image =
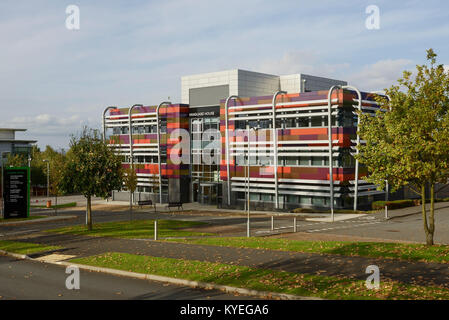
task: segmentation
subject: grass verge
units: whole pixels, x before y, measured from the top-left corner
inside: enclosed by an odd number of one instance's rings
[[[154,257],[112,252],[90,257],[74,259],[70,262],[134,272],[178,278],[195,281],[200,281],[256,290],[292,294],[302,296],[312,296],[330,299],[408,299],[414,300],[423,299],[449,299],[449,291],[441,287],[428,287],[404,284],[393,281],[382,281],[378,290],[370,290],[365,287],[365,281],[346,278],[291,273],[283,271],[261,269],[217,263],[203,262],[199,261]]]
[[[76,207],[77,205],[77,203],[76,202],[73,202],[69,203],[55,205],[53,205],[49,208],[51,209],[58,208],[63,208]],[[47,208],[47,206],[45,205],[31,205],[32,208]]]
[[[120,238],[154,238],[154,220],[136,220],[132,221],[111,222],[95,224],[92,231],[88,231],[85,226],[72,226],[49,230],[46,232],[50,232],[62,234],[85,235],[90,236],[113,237]],[[210,233],[195,232],[183,230],[182,229],[195,227],[204,225],[207,223],[186,221],[168,220],[158,220],[158,238],[180,237],[203,236],[214,235]]]
[[[14,253],[23,254],[27,255],[35,253],[61,249],[61,247],[55,246],[49,246],[32,243],[12,241],[2,240],[4,241],[0,241],[0,250],[2,250]]]
[[[333,254],[347,256],[360,256],[378,258],[388,258],[412,261],[443,263],[449,263],[449,246],[445,245],[439,245],[429,246],[418,244],[386,243],[372,242],[356,242],[334,241],[301,241],[282,239],[264,238],[225,237],[227,238],[180,239],[166,240],[192,244],[223,246],[245,248],[263,249],[324,254]]]

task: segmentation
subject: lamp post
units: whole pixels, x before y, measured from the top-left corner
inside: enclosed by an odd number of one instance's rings
[[[44,159],[44,160],[42,161],[47,163],[47,200],[48,202],[49,194],[49,175],[50,171],[49,160]]]
[[[1,188],[2,198],[1,213],[3,219],[4,217],[4,164],[3,160],[4,158],[4,154],[11,153],[8,151],[5,151],[1,152],[1,169],[2,167],[1,176]]]
[[[258,129],[261,127],[257,127],[251,128],[248,126],[248,153],[247,172],[247,236],[249,239],[250,235],[250,131],[253,130],[256,134]]]

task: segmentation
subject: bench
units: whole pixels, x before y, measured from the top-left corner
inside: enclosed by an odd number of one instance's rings
[[[140,208],[145,205],[149,205],[152,206],[150,205],[154,206],[155,213],[156,211],[156,204],[153,204],[152,200],[141,200],[137,202],[137,203]]]
[[[183,211],[183,206],[182,208],[183,203],[181,202],[169,202],[167,205],[167,207],[168,209],[172,207],[177,207],[178,209],[179,212],[180,207]]]

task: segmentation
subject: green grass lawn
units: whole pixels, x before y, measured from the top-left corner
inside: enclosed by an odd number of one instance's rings
[[[393,281],[381,281],[379,290],[370,290],[365,287],[365,281],[343,278],[293,273],[275,270],[261,269],[217,263],[203,262],[199,261],[154,257],[113,252],[90,257],[74,259],[71,262],[134,272],[164,276],[213,283],[256,290],[292,294],[302,296],[314,296],[329,299],[429,299],[449,299],[449,290],[441,287],[428,287],[412,285],[408,285]]]
[[[0,218],[0,224],[3,223],[19,221],[35,220],[36,219],[46,218],[48,216],[30,216],[26,218],[20,218],[4,219]]]
[[[61,247],[55,246],[48,246],[32,243],[12,241],[8,241],[4,240],[5,241],[0,241],[0,250],[8,251],[9,252],[21,254],[25,254],[26,255],[35,253],[61,249]]]
[[[225,238],[180,239],[166,240],[192,244],[223,246],[275,250],[327,254],[332,254],[348,256],[359,256],[379,258],[389,258],[416,261],[444,263],[449,263],[449,246],[445,245],[435,245],[429,247],[425,245],[417,244],[388,243],[366,242],[321,241],[299,241],[283,239],[269,238],[253,238],[229,237]]]
[[[55,205],[53,205],[49,208],[63,208],[76,207],[77,205],[77,203],[76,202],[73,202],[69,203]],[[45,205],[31,205],[32,208],[47,208],[47,206]]]
[[[136,220],[132,221],[113,222],[94,224],[92,231],[88,231],[86,227],[81,225],[75,226],[65,227],[57,229],[47,230],[50,232],[64,234],[111,237],[122,238],[154,238],[154,220]],[[158,237],[162,238],[175,237],[207,236],[214,234],[209,233],[195,232],[183,230],[182,229],[204,225],[207,223],[186,221],[166,220],[158,220]]]

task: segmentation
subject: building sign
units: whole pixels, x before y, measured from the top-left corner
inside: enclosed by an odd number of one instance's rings
[[[201,118],[202,117],[219,117],[220,115],[220,107],[218,106],[214,106],[210,107],[190,107],[189,110],[189,117]]]
[[[30,173],[29,168],[23,167],[19,167],[15,168],[5,168],[4,171],[4,219],[13,218],[25,218],[29,216],[30,204],[30,194],[29,175]]]

